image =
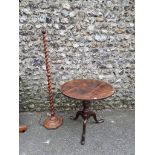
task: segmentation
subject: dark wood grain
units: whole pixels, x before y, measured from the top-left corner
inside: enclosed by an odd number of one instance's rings
[[[74,80],[67,82],[61,86],[61,91],[64,95],[75,99],[82,100],[83,106],[83,110],[81,110],[77,112],[75,117],[72,117],[73,120],[77,120],[80,115],[83,119],[83,127],[81,139],[81,144],[83,145],[85,144],[86,128],[87,122],[90,117],[93,117],[96,123],[101,123],[105,121],[102,119],[98,120],[95,112],[91,111],[89,108],[91,104],[91,100],[97,100],[106,98],[110,96],[114,93],[114,91],[113,87],[109,84],[107,82],[103,81],[88,79],[77,79],[75,80]]]
[[[74,80],[67,82],[61,86],[61,92],[65,95],[72,98],[82,100],[94,100],[106,98],[110,96],[114,93],[114,91],[113,87],[109,84],[103,81],[94,80],[90,79],[79,79],[75,80]]]

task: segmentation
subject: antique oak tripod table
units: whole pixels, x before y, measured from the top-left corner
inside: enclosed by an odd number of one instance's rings
[[[92,111],[89,110],[90,105],[92,100],[97,100],[106,98],[110,96],[114,93],[114,91],[113,87],[109,84],[103,81],[84,79],[79,79],[75,80],[74,80],[67,82],[61,86],[61,92],[66,96],[74,99],[81,100],[83,104],[83,110],[77,112],[75,118],[73,118],[73,120],[77,120],[80,115],[81,115],[84,121],[83,122],[83,129],[81,141],[81,144],[84,145],[85,143],[86,124],[88,119],[92,116],[96,122],[97,123],[101,123],[105,121],[103,119],[99,120],[97,120],[96,113]]]

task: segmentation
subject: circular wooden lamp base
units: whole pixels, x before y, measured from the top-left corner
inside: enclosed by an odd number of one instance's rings
[[[59,127],[63,124],[63,118],[55,115],[54,116],[50,116],[44,121],[43,126],[48,129],[55,129]]]

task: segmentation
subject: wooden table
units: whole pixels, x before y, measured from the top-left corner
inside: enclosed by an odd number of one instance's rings
[[[76,79],[78,80],[74,80],[67,82],[61,86],[61,92],[66,96],[74,99],[81,100],[83,104],[83,110],[77,112],[75,118],[74,116],[73,120],[77,120],[79,116],[82,116],[83,120],[83,129],[81,141],[81,144],[84,145],[85,143],[86,124],[89,118],[90,117],[92,116],[96,122],[97,123],[101,123],[105,121],[103,119],[99,120],[97,120],[96,113],[92,111],[89,110],[90,104],[91,106],[91,101],[96,100],[102,99],[106,98],[110,96],[114,93],[114,91],[113,87],[109,84],[103,81],[94,80],[90,79],[82,79],[84,80],[78,79],[80,80]]]

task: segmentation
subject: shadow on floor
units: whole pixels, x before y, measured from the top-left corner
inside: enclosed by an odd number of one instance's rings
[[[80,142],[82,130],[82,118],[80,118],[76,121],[70,120],[70,115],[75,115],[76,111],[70,112],[71,111],[65,112],[59,112],[59,115],[63,116],[64,120],[63,125],[59,128],[55,130],[47,130],[41,125],[46,116],[47,113],[44,112],[40,113],[35,112],[33,113],[28,112],[20,113],[20,123],[23,124],[23,123],[28,125],[28,130],[24,133],[20,133],[19,138],[19,154],[22,155],[82,155],[134,155],[135,147],[135,112],[130,110],[129,111],[125,110],[121,111],[114,110],[110,111],[105,110],[101,111],[96,111],[98,118],[104,117],[105,122],[100,124],[96,124],[92,118],[88,121],[86,135],[86,141],[85,145],[81,145]]]

